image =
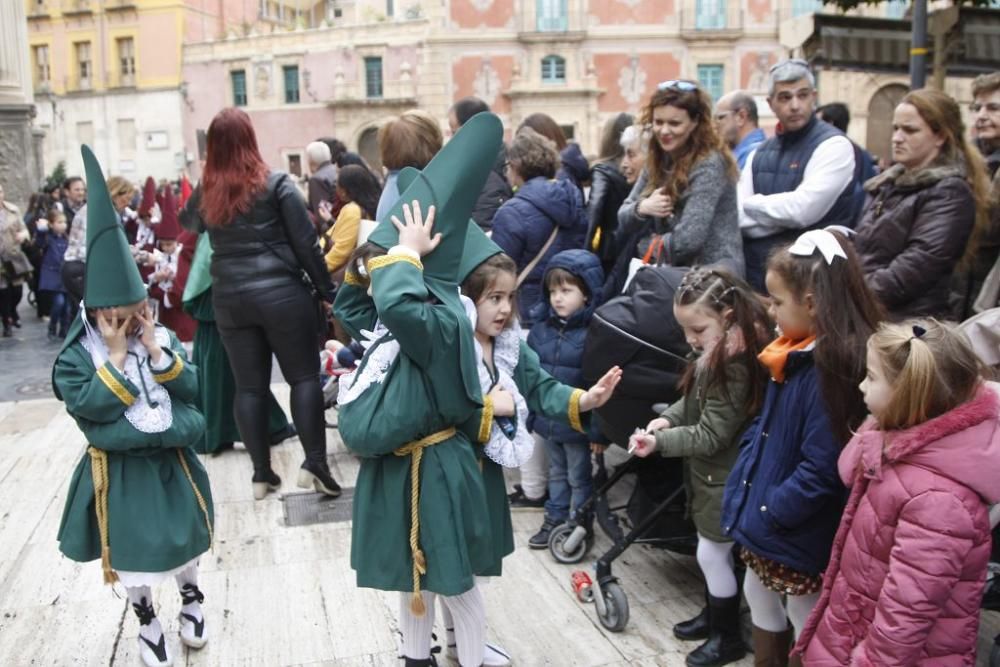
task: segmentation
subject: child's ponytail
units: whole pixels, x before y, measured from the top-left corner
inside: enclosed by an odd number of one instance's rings
[[[983,365],[961,332],[934,319],[929,319],[896,324],[883,324],[871,338],[868,344],[880,364],[883,375],[893,387],[893,393],[886,406],[877,417],[880,427],[884,430],[906,429],[938,416],[971,399],[981,382]]]

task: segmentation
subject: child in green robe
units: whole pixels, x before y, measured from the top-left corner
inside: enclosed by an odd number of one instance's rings
[[[170,666],[174,660],[154,610],[151,587],[172,576],[176,581],[183,604],[179,618],[181,641],[190,648],[202,648],[207,640],[202,593],[198,586],[198,559],[211,545],[214,510],[207,475],[191,448],[203,434],[206,423],[197,408],[197,369],[189,364],[178,338],[169,330],[155,324],[142,281],[109,198],[100,166],[86,145],[83,154],[90,191],[87,215],[87,260],[84,304],[53,367],[53,388],[90,443],[72,477],[58,536],[61,552],[80,563],[101,558],[106,583],[121,581],[140,623],[138,644],[141,659],[147,667]]]

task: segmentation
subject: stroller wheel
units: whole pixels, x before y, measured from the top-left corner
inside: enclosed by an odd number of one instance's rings
[[[627,597],[622,588],[616,581],[610,581],[601,586],[598,594],[602,597],[603,605],[597,605],[599,620],[603,627],[612,632],[622,632],[629,621],[629,607]]]
[[[582,561],[593,544],[593,536],[589,533],[582,539],[569,539],[577,528],[586,530],[582,527],[573,525],[569,523],[564,523],[551,531],[548,546],[551,554],[556,561],[565,564],[574,564]],[[570,547],[566,549],[568,542]]]

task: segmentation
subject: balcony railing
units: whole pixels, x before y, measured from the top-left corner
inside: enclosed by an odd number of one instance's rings
[[[405,79],[387,80],[383,79],[380,96],[369,96],[365,78],[360,78],[355,81],[349,81],[335,80],[333,87],[333,95],[329,102],[334,105],[341,104],[361,105],[359,104],[387,105],[416,102],[416,82],[411,78]]]

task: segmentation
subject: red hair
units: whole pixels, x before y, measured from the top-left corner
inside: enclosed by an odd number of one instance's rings
[[[266,185],[269,169],[259,152],[256,136],[249,116],[241,110],[234,108],[225,108],[213,118],[207,133],[207,153],[202,182],[201,212],[208,225],[227,225],[238,215],[248,212],[255,197]]]

